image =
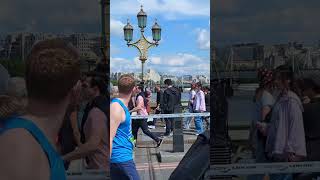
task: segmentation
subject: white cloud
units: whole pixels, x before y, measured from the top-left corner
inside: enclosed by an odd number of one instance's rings
[[[208,29],[202,29],[200,28],[196,30],[197,34],[197,43],[199,48],[203,50],[209,50],[210,48],[210,31],[206,30]]]
[[[116,57],[111,57],[110,60],[110,68],[111,72],[135,72],[140,69],[139,68],[138,66],[132,64],[135,64],[134,59],[128,59]]]
[[[124,15],[128,16],[129,15],[136,15],[140,9],[140,5],[143,5],[143,9],[147,14],[156,15],[162,15],[168,19],[176,19],[180,17],[190,16],[210,16],[210,0],[181,0],[177,1],[169,0],[124,0],[120,1],[116,0],[111,0],[111,16]]]
[[[155,65],[157,65],[161,64],[161,58],[159,57],[151,57],[150,60],[151,63]]]
[[[113,56],[119,53],[120,51],[121,50],[117,47],[113,45],[110,45],[110,50],[111,56]]]
[[[179,53],[175,55],[164,56],[158,57],[160,56],[151,56],[146,62],[145,67],[145,71],[148,69],[153,69],[161,73],[165,73],[175,75],[198,74],[210,75],[210,63],[209,58],[205,59],[192,54],[184,53]],[[135,59],[113,58],[111,58],[111,62],[110,64],[111,68],[111,72],[141,72],[141,63],[138,57],[133,58]]]
[[[110,31],[112,36],[116,35],[117,36],[123,36],[123,27],[126,25],[120,21],[116,20],[111,18],[110,21]]]

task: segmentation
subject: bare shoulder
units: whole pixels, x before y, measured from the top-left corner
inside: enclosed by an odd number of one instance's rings
[[[112,103],[110,106],[110,120],[114,119],[117,120],[122,121],[125,117],[125,112],[122,107],[119,103]]]
[[[106,119],[105,113],[103,111],[96,107],[95,107],[91,109],[89,113],[89,117],[92,117],[97,118],[98,117],[100,119]]]
[[[0,137],[0,142],[1,146],[0,151],[0,170],[0,179],[15,179],[13,180],[32,179],[36,180],[45,179],[49,179],[50,174],[48,160],[45,154],[38,143],[29,132],[23,129],[13,129],[3,133]]]
[[[123,113],[124,113],[124,111],[122,107],[119,103],[112,103],[110,106],[110,113],[116,114]]]

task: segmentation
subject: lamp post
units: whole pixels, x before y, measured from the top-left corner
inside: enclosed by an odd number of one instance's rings
[[[133,28],[130,24],[128,19],[127,25],[123,28],[124,30],[124,38],[127,43],[128,47],[133,46],[131,47],[136,47],[139,51],[140,54],[139,59],[141,61],[142,65],[142,69],[141,78],[143,84],[144,82],[144,64],[146,61],[148,57],[148,49],[155,46],[158,46],[158,42],[160,41],[161,37],[161,28],[158,24],[156,19],[154,26],[153,24],[152,29],[153,42],[150,42],[145,38],[144,33],[144,28],[146,27],[147,21],[147,15],[143,10],[142,5],[140,11],[137,15],[138,21],[138,25],[140,29],[141,35],[140,39],[133,43],[131,43],[131,42],[133,38]]]

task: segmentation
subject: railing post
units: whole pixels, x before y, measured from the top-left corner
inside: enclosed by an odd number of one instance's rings
[[[184,141],[182,125],[182,117],[178,117],[173,120],[173,152],[184,152]],[[178,106],[180,107],[177,107],[177,111],[174,113],[182,113],[182,107]]]

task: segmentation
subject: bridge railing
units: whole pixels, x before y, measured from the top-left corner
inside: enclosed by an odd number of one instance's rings
[[[303,174],[310,173],[316,173],[320,172],[320,162],[318,161],[310,161],[308,162],[296,162],[274,163],[254,163],[238,164],[216,165],[211,165],[209,170],[207,171],[205,175],[205,179],[210,179],[210,177],[219,176],[219,177],[224,176],[229,176],[248,175],[271,174],[282,174],[303,173]]]
[[[68,178],[66,179],[71,180],[108,180],[110,179],[109,175],[106,171],[102,170],[90,170],[85,168],[86,164],[84,159],[81,159],[81,161],[77,169],[71,171],[67,171]],[[205,117],[209,117],[211,113],[207,112],[204,112],[206,113],[185,113],[165,114],[155,114],[146,116],[136,115],[138,116],[134,116],[130,117],[134,120],[134,119],[138,119],[157,118],[155,119],[162,118],[177,118],[192,117],[196,117],[200,116]]]
[[[154,119],[167,118],[177,118],[194,117],[200,117],[198,116],[204,117],[208,117],[210,116],[210,112],[205,112],[203,113],[182,113],[166,114],[154,114],[146,116],[139,115],[133,116],[130,117],[133,119],[146,119],[150,118]]]

